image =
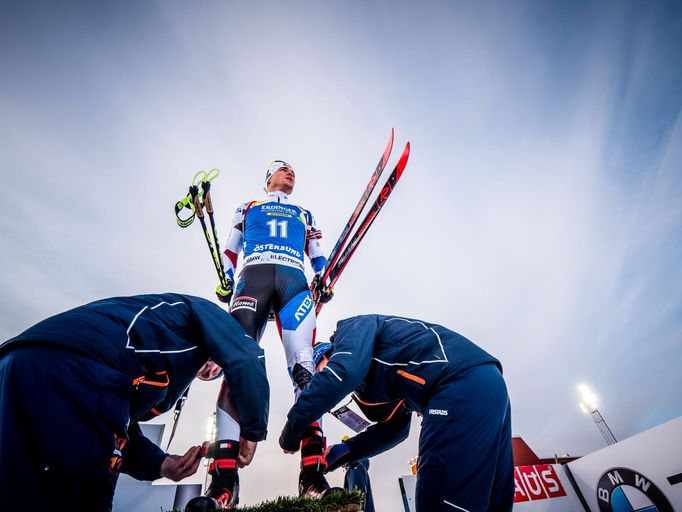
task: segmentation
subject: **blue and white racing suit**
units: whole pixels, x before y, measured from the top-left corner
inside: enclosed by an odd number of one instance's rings
[[[264,200],[245,203],[236,210],[223,258],[228,277],[233,280],[239,253],[243,250],[242,267],[235,289],[230,311],[252,337],[259,341],[266,327],[269,313],[273,311],[284,347],[288,368],[297,396],[313,376],[314,370],[312,347],[316,322],[314,304],[304,272],[304,256],[308,255],[314,272],[318,273],[323,270],[326,260],[320,245],[321,232],[317,229],[313,216],[309,211],[290,203],[287,195],[282,192],[269,192]]]

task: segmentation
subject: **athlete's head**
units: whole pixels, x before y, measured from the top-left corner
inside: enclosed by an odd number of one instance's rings
[[[267,192],[280,191],[290,195],[293,191],[295,183],[295,174],[290,164],[280,160],[276,160],[271,163],[266,172],[265,183],[265,189]]]

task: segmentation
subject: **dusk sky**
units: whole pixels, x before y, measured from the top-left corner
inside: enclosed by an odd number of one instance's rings
[[[322,230],[325,251],[332,248],[380,156],[392,127],[397,134],[391,168],[408,140],[413,150],[404,176],[336,286],[336,295],[318,320],[318,339],[330,336],[338,319],[362,313],[387,313],[436,322],[465,335],[501,360],[512,401],[514,434],[522,436],[540,457],[585,454],[605,446],[598,428],[578,407],[577,384],[588,382],[600,397],[599,408],[618,440],[682,415],[682,6],[679,2],[439,1],[408,2],[394,1],[22,1],[0,3],[0,158],[4,213],[0,220],[0,339],[10,338],[47,316],[102,297],[172,291],[212,298],[217,281],[200,227],[178,228],[172,210],[197,170],[217,167],[223,172],[212,188],[222,244],[235,208],[244,201],[261,198],[265,170],[273,158],[292,163],[298,180],[292,200],[313,212]],[[268,439],[259,446],[253,465],[242,472],[241,505],[295,493],[299,458],[283,454],[276,443],[293,397],[276,328],[271,324],[264,340],[272,397]],[[414,419],[409,440],[372,461],[371,475],[378,511],[401,510],[397,477],[410,471],[406,461],[416,454],[420,420]],[[216,383],[194,385],[170,452],[178,453],[201,441],[217,390]],[[324,422],[332,444],[350,432],[328,415]],[[338,485],[344,476],[339,470],[330,479]]]

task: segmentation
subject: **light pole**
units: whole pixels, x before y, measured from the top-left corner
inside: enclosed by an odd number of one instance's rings
[[[581,396],[580,408],[583,412],[591,414],[592,417],[606,441],[607,445],[615,444],[617,441],[601,414],[597,408],[597,397],[584,383],[577,386]]]
[[[206,439],[211,445],[215,442],[216,434],[216,413],[214,410],[209,417],[207,421],[206,428]],[[204,486],[204,490],[208,485],[208,470],[205,475]],[[210,460],[207,456],[204,460],[204,467],[208,467]]]

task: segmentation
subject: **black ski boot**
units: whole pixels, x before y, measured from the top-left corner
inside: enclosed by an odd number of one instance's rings
[[[209,474],[211,477],[211,482],[205,493],[206,497],[214,498],[218,505],[218,510],[229,510],[234,508],[238,504],[239,486],[239,479],[237,467],[237,457],[239,453],[239,442],[232,440],[224,440],[213,443],[209,449],[208,456],[214,459],[209,468]]]
[[[218,503],[212,498],[205,496],[199,496],[191,499],[187,504],[183,512],[211,512],[220,510]]]
[[[301,470],[299,476],[299,496],[308,496],[316,498],[322,497],[330,488],[329,484],[324,476],[324,471],[327,465],[324,455],[326,447],[326,440],[320,427],[318,422],[315,422],[307,428],[302,439],[301,452]]]

